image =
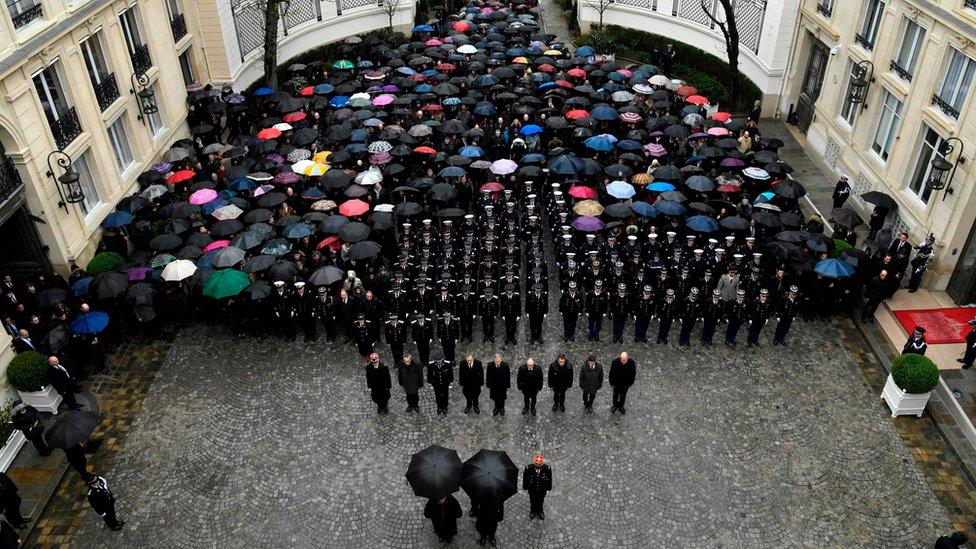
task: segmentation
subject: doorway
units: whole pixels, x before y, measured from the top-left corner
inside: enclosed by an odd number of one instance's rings
[[[955,302],[961,305],[976,302],[976,223],[970,230],[969,236],[948,283],[946,291]]]
[[[810,36],[812,43],[811,50],[804,76],[800,95],[797,104],[797,126],[803,133],[807,132],[812,122],[816,103],[822,89],[829,56],[829,48],[820,40]]]

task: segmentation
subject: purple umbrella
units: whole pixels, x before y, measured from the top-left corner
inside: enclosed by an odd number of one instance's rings
[[[274,179],[275,183],[283,185],[287,185],[294,184],[301,181],[302,177],[298,174],[289,171],[287,172],[282,172],[277,174]]]
[[[152,270],[147,267],[136,267],[125,272],[129,281],[145,280],[147,274]]]
[[[664,146],[656,143],[652,143],[644,146],[644,148],[651,156],[658,157],[666,156],[668,153]]]
[[[400,91],[398,86],[391,84],[387,84],[382,87],[381,91],[385,93],[395,93]]]
[[[160,162],[152,166],[152,169],[160,173],[167,173],[171,171],[173,167],[172,163],[166,162]]]
[[[387,152],[379,152],[371,155],[370,158],[370,163],[374,165],[381,165],[386,164],[392,161],[393,157]]]
[[[735,158],[725,158],[721,163],[721,167],[740,167],[745,166],[745,161]]]
[[[591,232],[600,230],[604,227],[604,223],[599,218],[591,216],[579,216],[571,223],[572,227],[578,230]]]
[[[270,161],[277,165],[281,165],[285,163],[285,158],[279,154],[273,153],[266,156],[266,160]]]
[[[687,140],[705,138],[709,137],[709,134],[702,132],[697,132],[688,136]]]

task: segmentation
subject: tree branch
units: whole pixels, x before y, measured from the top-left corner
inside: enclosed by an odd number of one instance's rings
[[[717,18],[706,5],[706,0],[701,0],[701,7],[706,16],[719,28],[727,42],[731,39],[726,24],[723,22],[718,20]],[[727,19],[729,15],[728,9],[725,9],[726,17]],[[727,8],[725,2],[722,2],[723,8]]]

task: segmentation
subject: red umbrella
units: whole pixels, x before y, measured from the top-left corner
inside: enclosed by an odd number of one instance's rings
[[[453,25],[454,30],[460,32],[466,32],[471,29],[471,24],[466,21],[455,21]]]
[[[289,123],[297,122],[303,120],[307,117],[306,113],[302,111],[297,111],[299,112],[295,112],[287,114],[283,117],[283,121]]]
[[[543,72],[552,73],[556,70],[554,66],[550,64],[546,63],[548,64],[543,64],[538,67],[538,70]]]
[[[312,86],[306,86],[299,91],[300,95],[306,97],[314,95],[314,87]]]
[[[585,186],[575,185],[569,189],[568,194],[576,198],[583,199],[591,199],[595,197],[597,193],[594,189]]]
[[[435,68],[439,71],[447,72],[455,70],[456,66],[450,63],[438,63]]]
[[[711,115],[711,119],[721,122],[726,122],[731,119],[731,114],[726,112],[718,112]]]
[[[341,247],[341,243],[339,237],[335,235],[331,235],[326,237],[321,241],[317,244],[316,249],[320,250],[325,247],[328,247],[334,251]]]
[[[362,215],[369,211],[369,206],[365,201],[354,199],[342,203],[339,207],[339,213],[348,217],[353,217]]]
[[[258,139],[266,140],[270,140],[275,139],[281,136],[283,134],[280,130],[273,128],[268,128],[260,131],[257,135]]]
[[[741,187],[737,185],[727,184],[722,184],[724,185],[719,185],[716,189],[717,192],[722,193],[737,193],[742,191]]]
[[[571,83],[565,80],[556,80],[555,83],[558,86],[571,89],[574,87]]]
[[[421,110],[427,112],[438,112],[443,110],[442,106],[438,104],[431,103],[424,106]]]
[[[191,180],[196,176],[196,172],[191,170],[182,170],[176,172],[169,177],[166,182],[171,185]]]
[[[437,153],[436,150],[428,146],[415,147],[414,152],[420,154],[426,154],[433,155]]]
[[[585,71],[579,68],[574,68],[567,71],[567,75],[573,77],[580,78],[584,78],[588,75]]]
[[[568,111],[565,115],[565,119],[574,120],[578,119],[587,118],[591,115],[586,110],[578,109]]]
[[[694,95],[698,93],[698,91],[695,87],[686,85],[677,88],[676,93],[683,96],[689,96]]]
[[[480,189],[481,192],[489,191],[490,192],[499,192],[504,190],[504,186],[498,182],[488,182],[481,186]]]
[[[706,97],[699,95],[691,95],[686,98],[686,102],[697,105],[704,105],[709,103],[709,101]]]

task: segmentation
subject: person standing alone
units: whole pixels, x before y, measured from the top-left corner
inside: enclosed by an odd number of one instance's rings
[[[611,414],[618,411],[622,414],[626,414],[625,406],[627,394],[630,388],[634,384],[636,377],[636,363],[629,356],[627,352],[621,352],[619,356],[611,362],[609,377],[609,382],[613,390],[613,396]]]
[[[545,520],[544,505],[544,500],[547,494],[552,488],[552,472],[550,466],[545,463],[544,456],[540,453],[534,456],[533,463],[525,467],[523,473],[523,490],[528,491],[530,502],[530,520],[537,517],[541,520]]]

